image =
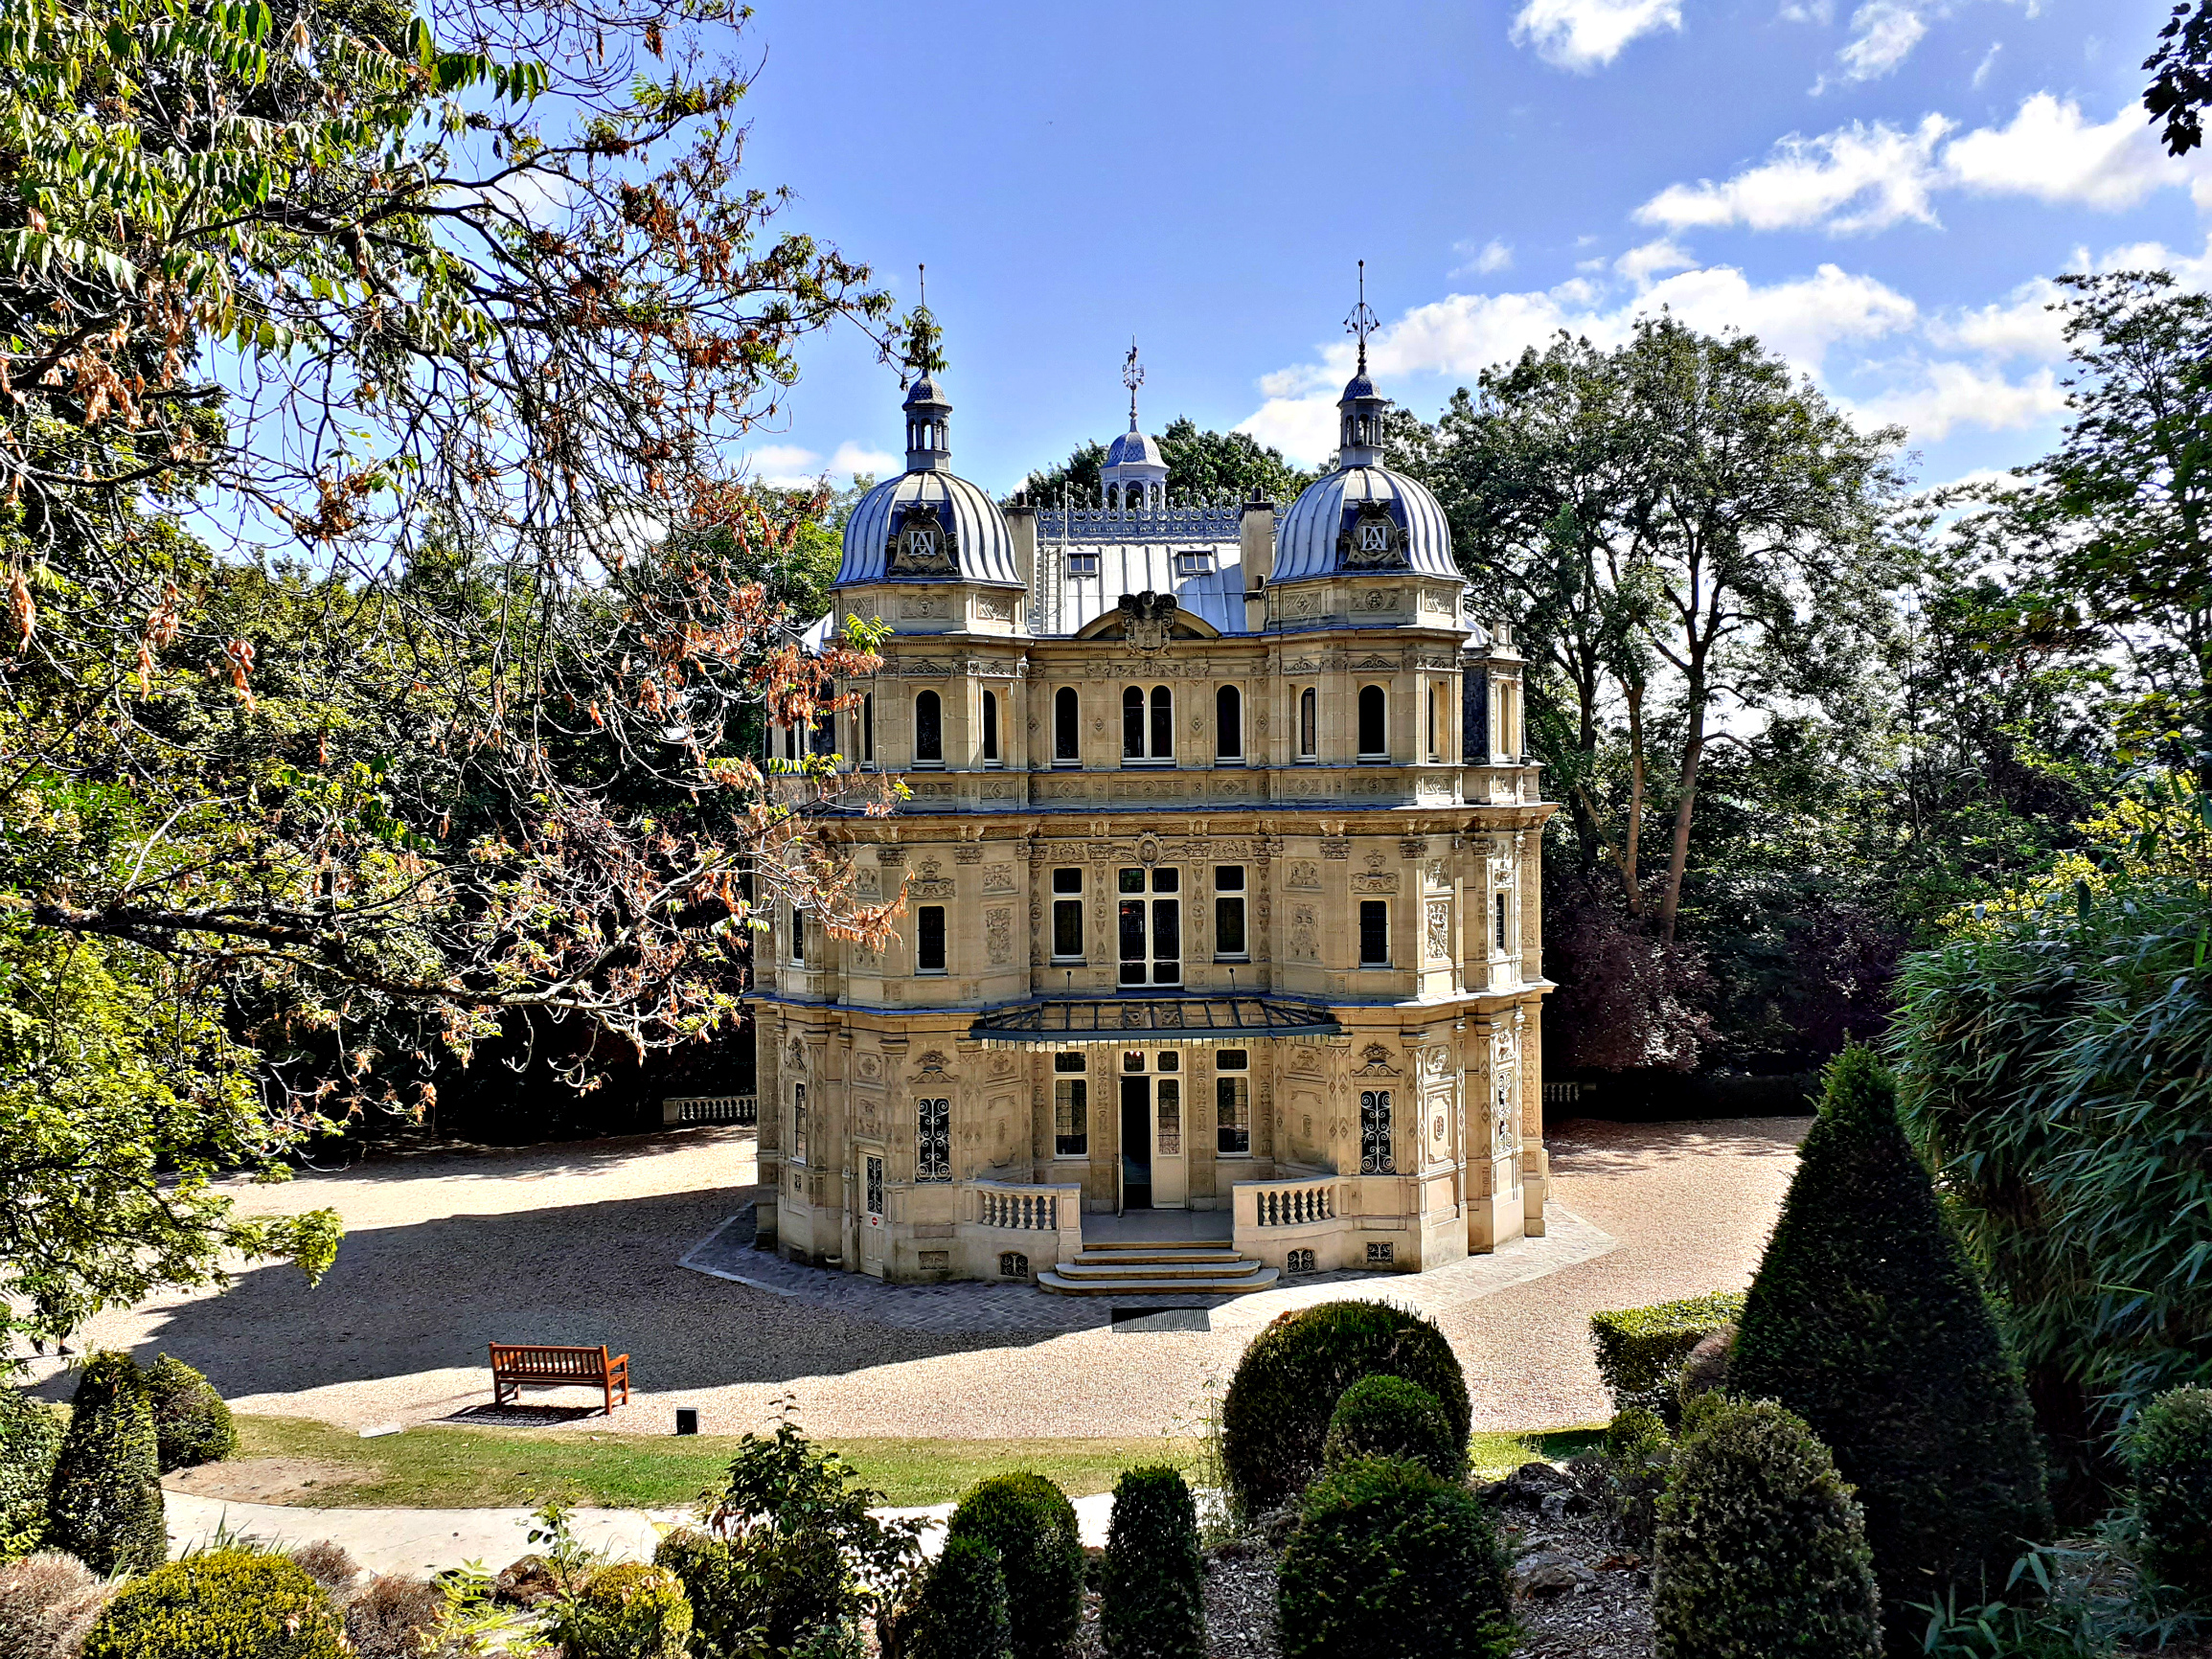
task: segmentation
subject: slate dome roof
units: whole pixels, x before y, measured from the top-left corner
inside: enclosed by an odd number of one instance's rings
[[[1332,575],[1343,569],[1340,538],[1369,503],[1381,505],[1403,534],[1406,567],[1414,574],[1458,579],[1445,514],[1433,494],[1417,481],[1378,465],[1345,466],[1308,487],[1287,511],[1278,528],[1272,583]]]
[[[1107,466],[1133,465],[1166,466],[1165,457],[1156,440],[1138,430],[1132,429],[1116,437],[1110,445],[1104,465]]]
[[[845,529],[842,559],[835,585],[890,580],[953,580],[1019,586],[1011,534],[997,503],[981,488],[944,469],[912,470],[876,485],[856,505]],[[889,546],[894,530],[919,506],[934,512],[942,526],[949,530],[957,574],[926,576],[892,575],[889,569]]]

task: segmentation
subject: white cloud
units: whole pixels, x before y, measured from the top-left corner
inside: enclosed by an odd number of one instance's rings
[[[1448,274],[1453,276],[1468,274],[1492,274],[1508,268],[1513,264],[1514,253],[1512,246],[1501,239],[1494,237],[1478,248],[1470,241],[1456,244],[1455,251],[1464,257],[1465,262]]]
[[[1613,261],[1611,269],[1642,287],[1654,274],[1693,267],[1697,261],[1671,238],[1661,238],[1630,249]],[[1593,266],[1602,267],[1602,261],[1592,261]]]
[[[2045,422],[2065,408],[2065,394],[2050,367],[2039,369],[2023,382],[2009,381],[2000,372],[1957,361],[1933,361],[1921,366],[1922,384],[1866,400],[1845,400],[1862,421],[1871,424],[1899,424],[1916,441],[1939,442],[1958,425],[1970,424],[1992,430],[2014,430]]]
[[[1941,313],[1929,319],[1925,331],[1930,343],[1941,349],[1973,352],[1995,359],[2024,358],[2051,362],[2064,358],[2065,352],[2059,314],[2049,308],[2061,294],[2055,283],[2040,277],[2015,290],[2007,299],[1979,307]]]
[[[1868,0],[1851,16],[1852,38],[1837,52],[1847,79],[1857,81],[1878,79],[1895,71],[1927,34],[1927,25],[1917,9],[1899,0]]]
[[[1793,133],[1776,143],[1772,159],[1724,181],[1671,186],[1637,210],[1635,218],[1673,230],[1740,224],[1763,231],[1820,224],[1835,232],[1881,228],[1906,218],[1935,223],[1929,198],[1936,149],[1954,125],[1946,117],[1930,114],[1912,132],[1862,122],[1811,139]]]
[[[832,476],[844,476],[861,473],[880,476],[901,471],[904,464],[902,458],[884,451],[869,448],[852,441],[841,443],[831,458],[828,467]]]
[[[1632,39],[1663,28],[1679,32],[1681,26],[1680,0],[1527,0],[1512,24],[1511,37],[1516,44],[1533,44],[1545,61],[1578,72],[1587,72],[1610,63]]]
[[[752,475],[768,485],[784,488],[801,488],[814,484],[827,475],[833,479],[847,478],[855,473],[879,475],[900,470],[903,463],[893,455],[848,441],[840,444],[825,465],[818,451],[793,444],[768,444],[750,451],[746,459]]]
[[[1992,44],[1973,73],[1970,84],[1973,89],[1978,90],[1985,84],[2002,49],[2002,42]]]
[[[1769,159],[1722,181],[1669,186],[1636,211],[1637,219],[1671,229],[1741,225],[1756,230],[1818,227],[1834,235],[1881,229],[1906,219],[1936,225],[1933,197],[1944,190],[2030,196],[2051,204],[2071,204],[2110,211],[2132,206],[2160,187],[2191,185],[2201,206],[2212,207],[2212,170],[2201,156],[2178,162],[2166,156],[2132,103],[2105,125],[2089,123],[2075,102],[2039,92],[2022,101],[2010,124],[1957,134],[1954,121],[1930,113],[1912,130],[1861,122],[1810,138],[1793,133],[1778,141]]]

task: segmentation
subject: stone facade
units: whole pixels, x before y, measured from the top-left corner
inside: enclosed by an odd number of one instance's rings
[[[1550,811],[1520,745],[1520,660],[1503,632],[1471,620],[1435,503],[1361,443],[1381,405],[1361,376],[1347,392],[1341,466],[1279,518],[1274,504],[1167,511],[1149,489],[1134,509],[999,509],[949,475],[948,405],[926,377],[908,400],[909,469],[855,511],[830,628],[857,614],[890,624],[881,664],[833,739],[843,766],[896,774],[908,794],[893,816],[840,819],[863,898],[905,896],[898,939],[882,952],[836,942],[787,911],[758,953],[761,1228],[787,1256],[901,1281],[1034,1276],[1080,1248],[1083,1219],[1144,1207],[1230,1211],[1237,1248],[1281,1269],[1420,1271],[1540,1229],[1546,1175],[1541,1125],[1539,835]],[[901,564],[919,524],[943,526],[956,569]]]

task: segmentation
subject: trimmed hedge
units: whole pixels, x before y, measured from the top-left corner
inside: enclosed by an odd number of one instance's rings
[[[1181,1473],[1165,1466],[1126,1470],[1116,1482],[1103,1575],[1100,1632],[1109,1659],[1207,1659],[1204,1575],[1194,1500]]]
[[[200,1372],[165,1352],[142,1375],[156,1426],[159,1471],[165,1474],[180,1468],[227,1460],[238,1452],[239,1439],[230,1408]]]
[[[1677,1380],[1689,1356],[1704,1339],[1737,1321],[1746,1301],[1744,1293],[1716,1291],[1703,1296],[1642,1307],[1592,1313],[1588,1323],[1598,1369],[1619,1413],[1639,1409],[1658,1415],[1671,1427],[1678,1421]]]
[[[1509,1555],[1487,1508],[1463,1486],[1448,1485],[1411,1460],[1370,1458],[1349,1463],[1316,1482],[1305,1496],[1299,1520],[1280,1561],[1277,1624],[1286,1659],[1507,1659],[1520,1639],[1510,1614]]]
[[[1657,1505],[1675,1463],[1676,1445],[1658,1416],[1639,1408],[1618,1413],[1608,1427],[1605,1448],[1609,1518],[1627,1542],[1646,1554],[1652,1549],[1656,1529]]]
[[[0,1386],[0,1562],[20,1558],[39,1549],[45,1534],[48,1492],[64,1429],[57,1414],[11,1387]]]
[[[2212,1387],[2187,1386],[2161,1393],[2145,1408],[2126,1443],[2126,1456],[2133,1480],[2140,1531],[2139,1560],[2153,1577],[2212,1608]]]
[[[47,1540],[53,1547],[76,1556],[103,1577],[125,1570],[147,1571],[161,1565],[168,1556],[165,1512],[158,1469],[156,1432],[139,1369],[125,1352],[103,1352],[90,1356],[82,1369],[49,1488]]]
[[[1015,1659],[1044,1659],[1059,1654],[1075,1634],[1080,1622],[1083,1585],[1083,1559],[1079,1526],[1071,1504],[1058,1486],[1041,1475],[1024,1471],[992,1477],[977,1484],[958,1504],[947,1525],[947,1538],[969,1537],[989,1544],[998,1552],[1011,1622],[1011,1644]]]
[[[1464,1443],[1455,1445],[1449,1423],[1433,1394],[1399,1376],[1378,1375],[1360,1378],[1343,1392],[1333,1414],[1323,1448],[1323,1467],[1331,1469],[1364,1456],[1411,1458],[1447,1482],[1463,1479],[1467,1470]]]
[[[1745,1308],[1730,1360],[1729,1389],[1740,1398],[1775,1400],[1801,1418],[1830,1449],[1843,1479],[1855,1486],[1897,1653],[1918,1652],[1921,1621],[1911,1608],[1956,1594],[1979,1602],[1985,1585],[2004,1585],[2024,1542],[2047,1538],[2051,1524],[2032,1419],[2019,1373],[1923,1166],[1906,1142],[1896,1114],[1894,1081],[1866,1048],[1851,1048],[1829,1067],[1827,1088]]]
[[[905,1650],[914,1659],[1006,1659],[1012,1653],[1008,1590],[998,1551],[979,1536],[949,1537],[927,1574],[910,1625]]]
[[[1657,1659],[1874,1659],[1880,1651],[1880,1602],[1859,1511],[1827,1451],[1801,1420],[1771,1402],[1741,1403],[1707,1395],[1691,1407],[1673,1472],[1658,1507],[1653,1594]]]
[[[1691,1400],[1702,1395],[1726,1390],[1729,1359],[1736,1334],[1736,1327],[1729,1323],[1699,1341],[1685,1359],[1677,1379],[1676,1395],[1679,1405],[1686,1408]]]
[[[1280,1315],[1246,1348],[1227,1389],[1221,1406],[1221,1458],[1234,1499],[1248,1514],[1267,1511],[1294,1500],[1320,1469],[1329,1425],[1340,1397],[1355,1382],[1373,1374],[1400,1376],[1426,1390],[1438,1401],[1449,1426],[1454,1451],[1464,1464],[1471,1413],[1464,1374],[1448,1344],[1433,1321],[1380,1303],[1343,1300]]]
[[[624,1561],[594,1573],[579,1596],[559,1605],[554,1622],[563,1659],[683,1659],[693,1624],[692,1608],[677,1576],[662,1566]]]
[[[285,1557],[227,1549],[163,1565],[124,1586],[108,1603],[87,1636],[80,1659],[342,1659],[347,1649],[340,1623],[325,1593],[303,1569]]]

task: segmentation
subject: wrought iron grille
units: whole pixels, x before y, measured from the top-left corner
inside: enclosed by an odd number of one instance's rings
[[[921,1099],[918,1103],[917,1166],[917,1182],[950,1182],[949,1099]]]
[[[1360,1096],[1361,1168],[1362,1174],[1393,1173],[1391,1109],[1391,1093],[1387,1090],[1363,1090]]]

